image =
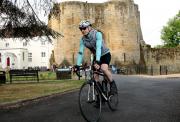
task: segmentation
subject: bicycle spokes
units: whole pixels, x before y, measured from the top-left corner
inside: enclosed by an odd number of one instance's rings
[[[90,122],[96,121],[100,118],[101,110],[101,97],[97,94],[99,94],[96,88],[91,85],[87,83],[84,83],[81,88],[79,94],[79,105],[81,113],[84,118],[85,119]],[[98,108],[97,106],[98,104]]]
[[[93,83],[88,85],[88,90],[87,101],[95,101],[95,95],[94,82]]]

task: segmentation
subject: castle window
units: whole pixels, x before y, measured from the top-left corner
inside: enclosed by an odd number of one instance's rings
[[[124,46],[124,40],[122,40],[122,46]]]
[[[72,12],[72,25],[74,22],[74,14]]]
[[[123,53],[123,57],[125,63],[126,61],[126,53]]]
[[[64,11],[65,7],[63,5],[62,7],[62,14],[64,14]]]

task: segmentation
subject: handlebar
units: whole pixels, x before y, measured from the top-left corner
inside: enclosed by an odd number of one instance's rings
[[[84,70],[84,71],[89,68],[89,66],[84,66],[80,66],[78,70],[74,71],[79,78],[79,80],[81,76],[82,77],[82,75],[80,73],[80,71]],[[90,69],[93,70],[93,74],[97,74],[103,76],[104,76],[104,73],[100,70],[96,70]],[[91,67],[93,66],[90,66],[90,68]]]
[[[89,68],[89,66],[80,66],[78,70],[74,71],[79,78],[83,76],[80,74],[81,69],[82,70],[85,70]]]
[[[78,77],[82,77],[82,75],[80,73],[81,70],[85,70],[84,69],[83,67],[80,67],[79,70],[75,71],[75,72]]]

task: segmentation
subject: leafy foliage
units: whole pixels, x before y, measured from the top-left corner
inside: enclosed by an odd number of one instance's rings
[[[170,19],[168,23],[167,22],[167,26],[164,26],[161,32],[161,38],[164,42],[164,47],[177,47],[180,43],[180,10],[179,12],[174,18]]]
[[[40,14],[42,19],[42,15],[40,12],[44,13],[44,16],[49,14],[50,10],[53,8],[53,4],[54,0],[1,0],[0,3],[0,37],[3,38],[20,38],[18,37],[27,38],[32,38],[36,36],[46,36],[51,42],[51,38],[49,37],[53,37],[54,38],[58,36],[62,36],[61,34],[49,28],[45,23],[46,22],[41,21],[39,18]]]

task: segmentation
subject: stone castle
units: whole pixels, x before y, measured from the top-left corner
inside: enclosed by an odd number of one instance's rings
[[[82,35],[78,28],[79,22],[85,19],[89,20],[93,23],[93,27],[103,32],[104,39],[106,44],[110,49],[112,56],[111,64],[130,66],[135,65],[151,67],[150,68],[151,71],[153,66],[157,75],[161,71],[161,66],[165,66],[169,73],[175,73],[180,72],[180,47],[169,49],[156,49],[152,48],[144,42],[141,30],[140,19],[140,13],[138,9],[138,5],[135,4],[133,0],[110,0],[103,3],[89,3],[85,2],[73,1],[62,2],[58,4],[55,4],[54,8],[49,16],[49,21],[48,25],[53,29],[58,32],[64,35],[64,37],[60,37],[54,40],[54,53],[55,61],[58,65],[63,63],[64,61],[68,61],[72,65],[76,63],[77,51],[78,53],[80,38]],[[90,54],[86,49],[84,61],[90,61]]]
[[[49,26],[53,29],[63,34],[64,36],[63,38],[59,38],[54,41],[54,51],[55,59],[56,63],[61,64],[65,59],[72,64],[76,63],[76,58],[79,46],[79,40],[82,35],[78,28],[79,22],[85,19],[90,20],[95,28],[102,31],[104,36],[106,45],[109,47],[112,54],[112,58],[111,63],[113,64],[115,63],[130,64],[134,63],[139,64],[140,60],[140,41],[143,40],[140,24],[140,14],[137,6],[133,0],[112,0],[102,3],[90,3],[75,1],[62,2],[58,4],[56,4],[54,9],[49,18]],[[85,56],[87,57],[83,60],[88,61],[89,54],[87,50]]]

